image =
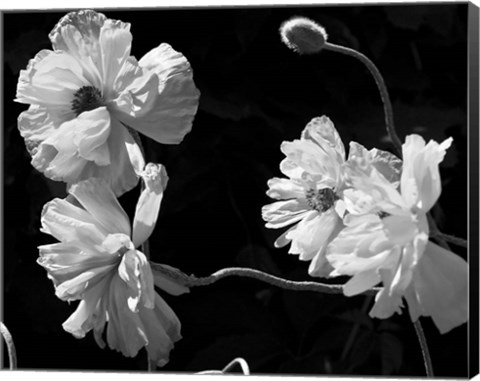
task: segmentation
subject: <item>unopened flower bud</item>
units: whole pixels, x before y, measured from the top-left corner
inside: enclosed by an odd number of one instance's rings
[[[308,18],[300,17],[295,17],[281,24],[280,30],[281,40],[291,49],[300,54],[313,54],[322,50],[327,40],[327,34],[324,28]]]

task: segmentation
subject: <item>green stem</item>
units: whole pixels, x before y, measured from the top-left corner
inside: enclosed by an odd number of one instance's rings
[[[326,42],[324,46],[324,49],[354,57],[364,64],[373,76],[377,85],[382,101],[384,110],[387,133],[392,141],[398,154],[401,155],[402,149],[402,145],[395,130],[393,116],[393,110],[388,91],[383,78],[380,72],[373,62],[367,57],[361,53],[353,49]]]
[[[255,269],[245,268],[224,268],[206,277],[196,277],[192,275],[187,275],[179,271],[168,268],[154,262],[149,262],[153,271],[157,271],[183,285],[187,287],[193,287],[210,285],[224,278],[232,276],[246,277],[256,279],[264,282],[284,289],[298,291],[311,291],[332,294],[343,294],[343,285],[328,284],[312,281],[293,281],[274,276]],[[381,288],[375,287],[364,292],[363,295],[375,295]]]
[[[432,378],[434,377],[433,368],[426,339],[423,330],[422,326],[420,322],[420,319],[418,319],[413,323],[415,328],[415,329],[420,345],[421,349],[427,376],[428,378]]]
[[[9,360],[9,370],[13,370],[17,368],[17,359],[15,347],[12,336],[7,328],[2,321],[1,323],[0,321],[0,332],[6,343],[8,352]]]

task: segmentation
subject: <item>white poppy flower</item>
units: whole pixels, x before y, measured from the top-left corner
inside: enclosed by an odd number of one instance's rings
[[[49,277],[53,281],[57,296],[64,301],[80,300],[77,310],[63,323],[64,329],[78,338],[83,338],[91,329],[99,346],[105,347],[103,332],[107,322],[106,341],[109,347],[129,357],[135,356],[142,347],[146,348],[149,358],[159,366],[165,365],[175,342],[180,339],[180,323],[175,314],[154,289],[154,283],[171,294],[178,295],[188,291],[188,289],[158,274],[154,277],[146,256],[137,249],[150,235],[157,219],[151,216],[152,209],[158,211],[167,177],[162,167],[156,167],[159,180],[144,190],[143,201],[137,206],[132,233],[128,218],[105,180],[93,178],[72,185],[69,191],[72,202],[61,199],[55,199],[46,204],[42,213],[42,231],[55,237],[61,242],[39,247],[40,254],[38,263],[46,269]]]
[[[321,277],[328,276],[332,269],[325,257],[325,251],[328,244],[343,228],[342,220],[345,209],[343,193],[349,184],[344,172],[345,158],[344,146],[331,120],[325,116],[312,119],[303,131],[300,140],[282,143],[281,148],[286,157],[281,163],[280,169],[288,178],[274,178],[268,181],[269,189],[266,194],[273,199],[282,200],[263,207],[262,214],[268,228],[281,228],[294,224],[274,242],[276,247],[282,247],[291,242],[289,253],[298,254],[300,260],[311,261],[308,274]],[[351,142],[348,160],[362,157],[373,165],[381,167],[386,171],[390,171],[393,179],[395,172],[392,167],[395,162],[393,155],[377,150],[368,151],[360,144]]]
[[[186,58],[164,43],[148,53],[138,62],[130,53],[132,40],[130,24],[106,18],[103,14],[90,10],[69,13],[61,19],[49,35],[54,50],[41,50],[20,73],[17,89],[16,102],[30,104],[30,108],[18,117],[18,127],[32,156],[32,165],[51,179],[71,184],[92,177],[106,178],[117,196],[133,188],[139,182],[131,163],[136,158],[129,158],[125,145],[135,143],[127,128],[131,128],[161,143],[178,144],[190,130],[198,104],[199,92],[194,85],[191,68]]]
[[[330,244],[327,249],[327,259],[334,268],[332,275],[352,275],[344,289],[345,295],[357,295],[382,281],[383,287],[376,297],[375,304],[370,313],[372,317],[387,318],[396,312],[401,313],[402,297],[407,301],[412,322],[423,316],[430,316],[442,334],[468,321],[468,294],[467,289],[468,265],[462,258],[429,241],[429,229],[426,214],[438,199],[441,191],[441,185],[438,167],[452,141],[451,137],[440,144],[431,140],[427,145],[419,135],[409,135],[403,146],[404,163],[399,189],[376,169],[366,165],[364,160],[352,161],[346,165],[346,170],[355,190],[344,193],[345,203],[350,214],[345,217],[344,222],[346,226]]]

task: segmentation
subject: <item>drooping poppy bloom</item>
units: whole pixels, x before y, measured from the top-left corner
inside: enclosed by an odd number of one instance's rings
[[[106,18],[103,14],[90,10],[69,13],[61,19],[49,35],[54,50],[42,50],[30,61],[26,69],[21,71],[17,88],[16,101],[30,105],[29,109],[18,117],[18,127],[32,158],[32,165],[51,179],[71,184],[92,177],[104,178],[109,182],[117,196],[134,187],[138,182],[124,143],[135,143],[127,128],[133,129],[160,143],[178,144],[190,130],[198,104],[199,93],[194,84],[189,63],[185,57],[163,42],[138,61],[130,55],[132,39],[130,24]]]
[[[142,175],[146,181],[146,186],[137,205],[132,233],[128,218],[106,181],[94,178],[77,183],[70,187],[69,199],[54,199],[46,204],[42,213],[42,231],[55,237],[61,242],[38,247],[40,254],[38,263],[46,269],[49,277],[53,281],[57,297],[65,301],[80,300],[77,310],[63,323],[63,328],[78,338],[82,338],[92,329],[96,341],[101,348],[105,347],[105,338],[109,347],[129,357],[135,356],[142,347],[146,348],[149,358],[159,366],[165,365],[175,342],[181,338],[179,320],[171,309],[154,289],[154,283],[168,293],[179,295],[189,290],[170,279],[163,279],[161,274],[153,275],[147,258],[137,248],[148,238],[154,227],[167,178],[165,171],[161,166],[149,164]],[[107,323],[106,336],[102,335]]]
[[[344,172],[345,158],[344,146],[331,120],[326,115],[311,120],[301,134],[301,139],[290,142],[282,142],[281,149],[286,156],[280,165],[280,169],[288,178],[274,178],[268,181],[269,189],[266,194],[273,199],[281,200],[263,207],[262,214],[268,228],[281,228],[294,224],[275,241],[275,247],[282,247],[290,243],[289,253],[298,254],[300,260],[311,261],[309,268],[309,275],[323,277],[328,276],[332,269],[325,258],[325,251],[328,244],[343,228],[342,220],[345,209],[343,199],[343,192],[348,186]],[[392,166],[400,161],[390,154],[379,150],[368,151],[360,144],[352,142],[350,146],[349,158],[363,157],[372,165],[376,166],[383,171],[395,172]]]
[[[443,160],[446,150],[452,142],[451,137],[440,144],[431,140],[427,145],[423,138],[417,135],[409,135],[403,146],[403,168],[399,190],[380,173],[362,160],[353,161],[347,164],[347,171],[355,190],[343,193],[349,214],[343,219],[346,226],[330,244],[327,249],[327,259],[334,268],[332,275],[352,275],[344,288],[345,296],[356,295],[382,282],[383,286],[377,295],[369,316],[386,319],[396,312],[401,313],[402,297],[407,301],[411,320],[415,321],[421,316],[430,316],[442,334],[468,321],[468,294],[467,290],[468,266],[463,259],[451,252],[429,241],[429,228],[426,214],[437,200],[441,192],[441,185],[438,165]]]

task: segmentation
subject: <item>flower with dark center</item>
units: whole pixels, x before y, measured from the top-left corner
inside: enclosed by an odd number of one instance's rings
[[[186,58],[167,44],[163,43],[151,50],[139,60],[131,55],[132,36],[130,32],[130,24],[109,18],[90,9],[67,13],[58,23],[49,35],[53,49],[42,49],[20,73],[15,101],[30,105],[29,109],[21,113],[18,119],[18,128],[32,157],[31,165],[50,179],[71,185],[90,178],[103,178],[110,184],[117,197],[137,185],[139,179],[133,166],[140,161],[141,150],[132,147],[139,142],[133,135],[142,134],[162,144],[179,144],[192,127],[192,122],[198,106],[199,92],[194,85],[192,70]]]

